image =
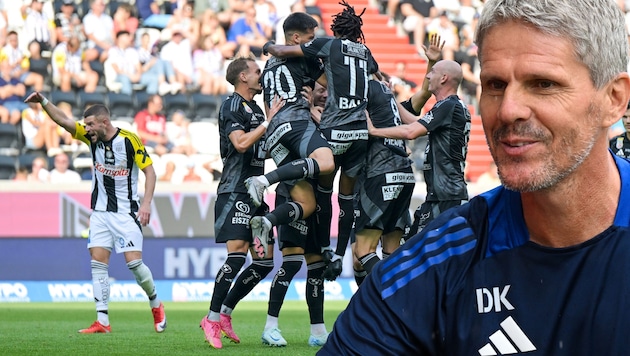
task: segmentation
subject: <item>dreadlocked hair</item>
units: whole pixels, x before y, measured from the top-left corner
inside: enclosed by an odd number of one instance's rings
[[[343,11],[333,16],[333,20],[331,25],[331,29],[339,38],[346,39],[353,41],[357,41],[364,44],[365,38],[361,29],[363,22],[361,17],[367,9],[364,8],[361,14],[357,15],[355,12],[354,7],[350,6],[345,0],[342,0],[339,4],[345,7]]]

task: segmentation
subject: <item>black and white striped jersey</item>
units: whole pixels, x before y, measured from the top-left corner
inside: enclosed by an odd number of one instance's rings
[[[83,125],[77,121],[76,126],[76,132],[74,137],[90,146],[94,168],[92,182],[91,208],[96,211],[104,211],[124,213],[134,213],[138,211],[139,205],[139,199],[137,191],[139,169],[143,169],[153,163],[140,139],[136,134],[120,128],[110,141],[91,142]]]

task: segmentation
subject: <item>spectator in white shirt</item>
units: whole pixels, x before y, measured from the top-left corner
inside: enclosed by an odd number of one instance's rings
[[[58,153],[54,158],[54,168],[50,172],[50,179],[49,177],[51,183],[77,183],[81,182],[81,177],[78,172],[69,169],[70,164],[68,155],[65,153]]]
[[[176,30],[172,35],[171,40],[160,50],[160,57],[162,60],[170,62],[175,72],[177,83],[181,84],[183,92],[193,86],[193,74],[194,72],[192,56],[192,50],[191,45],[188,39],[184,39],[182,34]]]
[[[54,23],[43,10],[43,0],[33,0],[30,6],[23,15],[25,15],[24,32],[26,43],[30,43],[32,41],[37,41],[40,45],[41,51],[51,51],[56,42],[55,39],[56,35]]]
[[[91,9],[83,19],[83,25],[84,31],[88,40],[87,44],[86,61],[99,60],[102,62],[106,61],[108,50],[113,44],[113,26],[114,26],[112,17],[104,12],[105,8],[105,4],[103,0],[92,0],[90,7]]]
[[[132,46],[132,37],[128,31],[121,31],[117,34],[115,47],[110,48],[108,56],[108,63],[116,74],[115,82],[122,84],[120,92],[131,96],[133,92],[133,84],[141,84],[146,86],[145,90],[149,94],[158,94],[159,75],[151,71],[143,72],[138,51]]]

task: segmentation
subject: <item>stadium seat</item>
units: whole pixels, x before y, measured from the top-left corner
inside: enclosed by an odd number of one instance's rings
[[[104,94],[100,93],[87,93],[82,90],[78,92],[78,98],[79,106],[85,109],[86,108],[91,105],[98,104],[102,104],[107,106],[107,98]]]
[[[218,118],[218,114],[221,103],[221,97],[211,95],[207,95],[199,93],[195,93],[191,95],[192,117],[193,121],[215,120]]]
[[[73,114],[76,117],[82,117],[83,110],[80,106],[76,93],[73,91],[64,92],[59,90],[53,90],[50,95],[50,99],[56,106],[61,102],[65,102],[71,105]]]
[[[0,155],[0,179],[6,180],[7,179],[12,179],[16,172],[17,157],[13,156]]]
[[[112,120],[111,122],[113,126],[122,129],[135,133],[137,133],[136,127],[130,122],[126,120]]]
[[[7,123],[0,123],[0,154],[5,155],[15,156],[19,154],[22,147],[22,141],[20,133],[17,126]]]
[[[32,164],[33,160],[38,157],[42,157],[48,160],[48,157],[43,153],[24,153],[18,156],[18,166],[28,168],[30,171]]]
[[[112,119],[117,120],[133,121],[133,116],[134,118],[136,112],[134,103],[132,97],[129,95],[111,92],[108,95],[108,103],[110,112]]]
[[[147,104],[149,96],[146,92],[141,91],[139,92],[135,92],[133,98],[134,98],[134,102],[135,112],[136,113],[147,108]]]
[[[189,131],[191,138],[191,143],[200,154],[220,155],[220,137],[218,124],[210,122],[200,121],[198,122],[191,122],[189,125]]]
[[[177,111],[183,111],[188,118],[190,115],[190,103],[187,95],[179,93],[174,95],[169,94],[162,97],[163,101],[164,111],[167,118],[170,119],[173,113]]]

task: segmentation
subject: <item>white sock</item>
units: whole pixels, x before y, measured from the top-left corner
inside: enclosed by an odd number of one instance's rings
[[[110,289],[108,271],[108,265],[104,263],[93,260],[91,262],[91,269],[93,288],[93,293],[96,304],[97,316],[98,320],[101,324],[106,326],[109,325],[108,314],[107,315]]]
[[[278,328],[278,317],[274,317],[269,315],[267,315],[267,318],[265,326],[265,330],[272,328]]]
[[[311,334],[315,336],[318,336],[327,334],[327,331],[324,323],[321,323],[317,324],[311,324]]]
[[[139,260],[134,260],[127,263],[127,266],[131,271],[134,275],[137,282],[142,288],[145,292],[149,298],[151,308],[156,308],[160,306],[161,301],[157,297],[153,278],[152,274],[149,268],[145,265],[141,259],[137,259]]]
[[[220,313],[211,311],[209,311],[207,318],[208,320],[212,321],[216,321],[216,322],[220,321]]]
[[[109,319],[108,314],[107,314],[103,312],[97,312],[97,319],[100,324],[104,326],[109,326]]]
[[[222,304],[220,314],[225,314],[223,315],[231,316],[232,312],[233,312],[233,308],[230,308]]]

